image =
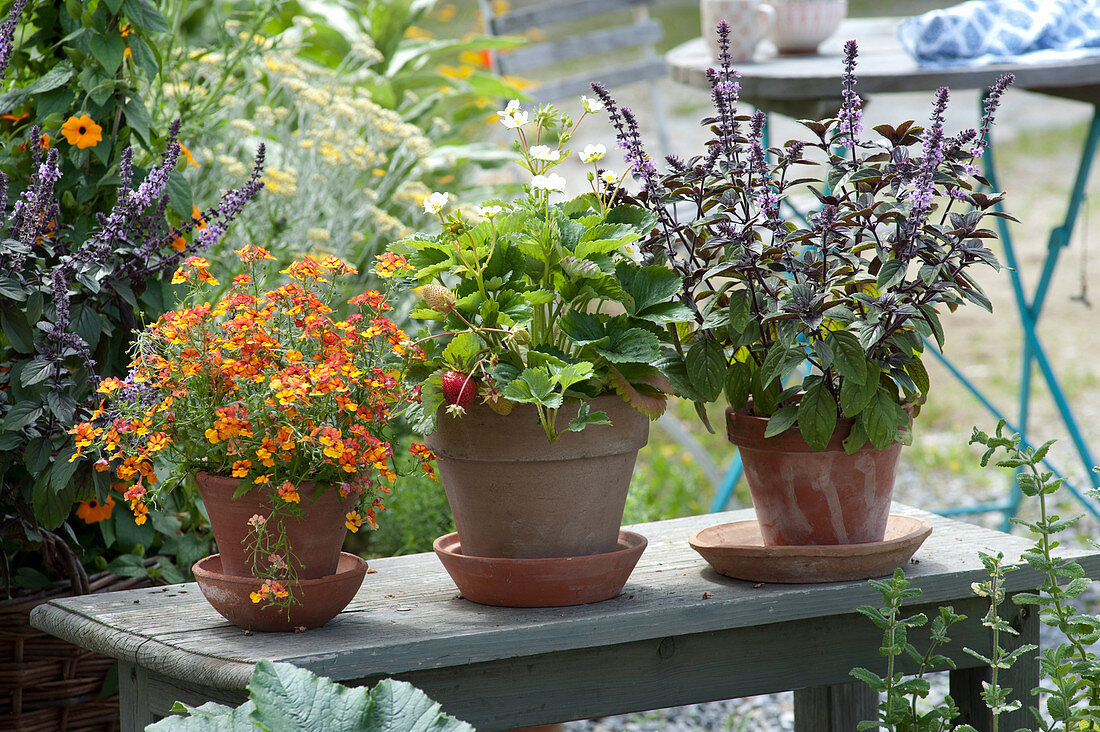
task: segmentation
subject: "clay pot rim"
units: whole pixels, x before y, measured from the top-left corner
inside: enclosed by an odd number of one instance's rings
[[[752,406],[751,399],[749,405],[739,410],[727,406],[725,411],[727,424],[727,439],[740,449],[787,452],[794,453],[821,453],[846,451],[842,443],[848,436],[856,420],[838,414],[836,425],[828,443],[823,450],[816,450],[808,445],[802,435],[797,422],[780,434],[769,437],[764,437],[769,418],[748,413]],[[879,450],[868,439],[856,453]],[[912,405],[901,405],[908,414],[910,430],[914,421]],[[883,449],[887,449],[903,444],[896,440]],[[734,430],[735,421],[738,425],[736,440]],[[797,402],[802,394],[798,394],[792,401]]]
[[[620,528],[617,549],[610,552],[562,557],[539,557],[527,558],[505,557],[488,557],[463,554],[454,550],[462,544],[458,532],[452,532],[438,537],[433,543],[433,550],[438,554],[469,564],[490,564],[508,567],[528,567],[534,569],[550,566],[563,560],[577,562],[601,562],[617,555],[623,555],[636,551],[640,553],[649,545],[646,536]]]
[[[329,584],[347,579],[357,574],[365,575],[368,568],[368,562],[363,558],[351,553],[342,551],[338,560],[337,572],[319,578],[295,580],[292,584],[297,587],[304,588]],[[212,580],[224,582],[229,584],[254,586],[258,579],[250,576],[231,575],[215,571],[203,565],[216,559],[220,566],[221,558],[220,553],[202,558],[192,566],[192,571],[197,581]],[[345,568],[341,570],[341,565],[349,565]]]
[[[765,558],[787,558],[811,556],[832,557],[850,557],[882,554],[894,548],[912,543],[921,535],[921,542],[931,533],[933,526],[928,520],[901,514],[889,514],[888,525],[907,524],[912,526],[903,534],[883,541],[845,544],[795,545],[775,545],[753,544],[733,545],[709,541],[702,535],[726,526],[758,523],[755,518],[707,527],[694,532],[689,539],[689,545],[702,555],[727,556],[741,556]]]

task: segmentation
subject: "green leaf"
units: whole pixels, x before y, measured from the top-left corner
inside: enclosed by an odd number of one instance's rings
[[[701,401],[710,402],[715,401],[722,392],[726,376],[727,364],[721,344],[710,340],[702,339],[693,345],[686,356],[686,370],[694,391]]]
[[[126,43],[120,35],[116,34],[100,35],[96,34],[92,36],[89,42],[89,48],[92,55],[107,74],[115,74],[122,63]]]
[[[0,277],[0,296],[18,302],[22,302],[27,299],[27,295],[20,285],[18,281],[10,277]]]
[[[768,352],[760,369],[759,374],[761,384],[766,387],[774,382],[778,384],[803,362],[805,354],[799,349],[788,349],[776,342]]]
[[[833,364],[837,372],[845,379],[861,384],[865,382],[867,373],[867,356],[857,337],[846,331],[832,331],[827,337],[834,354]]]
[[[654,333],[640,328],[629,328],[624,330],[612,326],[608,328],[609,343],[605,346],[593,344],[594,350],[612,363],[635,363],[652,364],[660,358],[660,341]]]
[[[752,294],[747,290],[734,290],[729,293],[730,300],[729,307],[729,329],[734,338],[747,330],[751,321]]]
[[[503,393],[506,398],[513,402],[537,404],[550,409],[556,409],[562,405],[564,396],[559,392],[555,391],[553,382],[547,370],[540,368],[526,368],[517,377],[504,388]]]
[[[249,701],[234,709],[212,702],[208,702],[198,707],[190,707],[177,701],[171,710],[177,714],[188,713],[190,717],[170,716],[145,728],[149,732],[257,732],[258,728],[252,721],[252,715],[255,709],[253,702]]]
[[[4,419],[3,426],[4,431],[15,432],[20,430],[24,427],[35,422],[44,411],[41,404],[33,401],[28,400],[15,403],[8,412]]]
[[[842,444],[846,454],[853,454],[861,449],[867,442],[867,435],[861,420],[856,420],[853,424],[848,436],[844,439]]]
[[[63,457],[57,458],[49,469],[39,474],[32,490],[32,501],[34,514],[44,527],[51,530],[57,528],[69,514],[74,501],[76,489],[74,484],[68,480],[76,466],[67,462],[69,456],[63,453]],[[60,470],[64,480],[55,481],[54,471]]]
[[[283,732],[343,732],[347,730],[369,730],[373,732],[473,732],[472,726],[441,713],[440,706],[407,682],[385,679],[371,689],[346,687],[293,665],[260,660],[249,682],[250,700],[235,710],[211,704],[196,708],[185,708],[191,717],[170,717],[146,728],[152,732],[192,732],[254,730],[258,727]]]
[[[580,345],[596,342],[607,336],[607,331],[604,323],[598,315],[571,310],[563,315],[559,321],[560,328],[571,340]]]
[[[124,108],[127,125],[133,130],[147,147],[151,147],[152,141],[150,134],[152,121],[143,101],[139,96],[133,96],[127,102]],[[191,213],[191,205],[193,201],[188,183],[186,192],[178,182],[174,182],[170,175],[168,188],[171,203],[174,210],[184,216],[189,217]],[[186,210],[180,209],[186,204]],[[182,183],[187,184],[186,178]]]
[[[877,278],[877,285],[880,290],[884,290],[897,284],[903,279],[906,273],[908,265],[905,261],[892,259],[885,262],[880,269]]]
[[[606,413],[601,411],[594,412],[590,412],[590,405],[586,402],[580,406],[577,416],[569,422],[567,429],[570,431],[579,432],[583,430],[586,426],[594,424],[606,424],[610,426],[611,422]]]
[[[549,366],[553,381],[557,382],[561,386],[562,390],[566,390],[574,384],[585,381],[591,377],[593,373],[593,365],[588,362],[581,362],[561,367]],[[589,406],[585,403],[584,407]]]
[[[633,298],[634,306],[628,312],[635,314],[643,311],[652,306],[669,300],[679,292],[682,286],[682,280],[676,272],[663,266],[638,267],[630,263],[622,262],[616,267],[616,274],[624,290]]]
[[[25,314],[12,308],[0,308],[0,327],[9,344],[17,351],[21,353],[32,353],[34,349],[34,334],[26,319]]]
[[[170,173],[167,184],[166,191],[169,196],[169,207],[182,217],[191,218],[193,202],[193,192],[189,181],[181,171],[175,170]]]
[[[54,369],[54,363],[48,360],[40,358],[36,358],[26,364],[20,375],[20,382],[22,386],[30,386],[44,381],[51,376]]]
[[[728,368],[725,381],[725,394],[730,406],[735,409],[741,409],[746,405],[751,388],[752,378],[751,368],[747,363],[734,361]]]
[[[781,434],[794,425],[798,418],[798,407],[792,405],[788,405],[777,410],[770,418],[767,424],[764,435],[767,438]]]
[[[35,95],[54,90],[66,84],[76,72],[72,63],[68,61],[63,61],[54,66],[42,76],[21,89],[17,89],[6,93],[0,97],[0,113],[7,113],[23,104],[26,100]]]
[[[851,379],[843,379],[841,383],[840,398],[840,405],[842,413],[845,417],[854,417],[862,411],[877,392],[878,384],[867,379],[865,384]]]
[[[150,32],[161,33],[166,33],[171,30],[161,14],[150,0],[123,0],[122,9],[126,16],[139,27]]]
[[[879,389],[860,416],[860,420],[873,446],[879,449],[885,448],[895,441],[899,424],[898,413],[904,414],[899,405],[896,404],[885,389]]]
[[[66,391],[55,389],[46,393],[46,403],[50,410],[54,415],[63,425],[68,426],[72,424],[77,406],[75,399]]]
[[[921,394],[927,394],[930,389],[930,379],[927,371],[922,362],[919,358],[915,358],[914,360],[905,366],[905,370],[913,380]]]
[[[27,444],[23,454],[24,463],[29,473],[35,475],[44,470],[49,463],[52,453],[52,444],[49,435],[43,435],[30,440]]]
[[[442,358],[444,363],[464,372],[468,371],[481,349],[481,342],[475,334],[470,332],[464,332],[454,336],[443,351]]]
[[[803,437],[811,448],[818,450],[824,450],[828,444],[836,427],[837,421],[837,406],[831,393],[819,382],[807,389],[798,406],[797,420]]]

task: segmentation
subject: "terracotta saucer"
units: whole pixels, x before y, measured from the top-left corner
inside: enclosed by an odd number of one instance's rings
[[[463,555],[457,532],[436,538],[432,547],[465,599],[482,604],[509,607],[561,607],[596,602],[612,598],[619,594],[648,543],[645,536],[621,529],[616,552],[572,557],[538,558],[497,558]]]
[[[733,578],[757,582],[780,583],[819,583],[860,580],[887,575],[907,562],[933,530],[928,521],[914,517],[890,514],[884,539],[880,542],[839,545],[765,546],[756,519],[723,524],[705,528],[694,533],[689,540],[690,545],[719,573]]]
[[[307,629],[319,627],[339,614],[351,601],[359,589],[367,570],[367,562],[358,556],[341,551],[336,573],[321,578],[300,580],[290,589],[302,604],[292,606],[285,613],[274,607],[268,608],[251,601],[250,595],[262,584],[254,578],[222,574],[221,556],[217,554],[205,558],[193,565],[192,570],[196,580],[205,597],[218,613],[237,626],[253,631],[289,631],[303,627]]]

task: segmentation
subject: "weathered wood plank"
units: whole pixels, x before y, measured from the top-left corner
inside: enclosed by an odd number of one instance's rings
[[[583,57],[659,42],[663,36],[662,27],[658,21],[650,20],[638,24],[597,30],[567,37],[559,40],[522,47],[499,55],[497,60],[498,70],[505,74],[519,74]]]
[[[816,585],[759,586],[718,576],[686,544],[687,535],[703,526],[752,516],[743,511],[635,526],[650,538],[650,545],[621,596],[607,602],[572,608],[524,610],[484,607],[462,600],[434,555],[378,560],[349,610],[324,627],[302,635],[260,634],[249,636],[219,618],[194,588],[173,598],[147,590],[54,601],[37,609],[34,620],[38,627],[85,646],[203,686],[228,689],[243,688],[253,663],[261,657],[292,662],[340,679],[395,673],[663,637],[673,628],[683,633],[697,633],[850,612],[856,605],[877,603],[877,593],[863,582]],[[922,602],[952,601],[985,576],[976,549],[1002,550],[1013,561],[1030,542],[935,516],[936,529],[907,571],[913,584],[924,591]],[[1008,591],[1037,587],[1039,576],[1026,567],[1008,576]],[[1082,561],[1090,575],[1100,574],[1100,557],[1091,554]]]
[[[654,58],[631,65],[589,72],[578,76],[546,82],[536,87],[529,92],[538,102],[549,102],[591,93],[591,81],[599,81],[609,88],[614,89],[631,83],[663,77],[667,73],[664,59]]]
[[[1008,700],[1022,703],[1019,709],[1001,715],[998,722],[999,729],[1013,730],[1030,728],[1034,721],[1028,707],[1038,704],[1032,692],[1040,684],[1040,671],[1038,663],[1038,651],[1032,651],[1021,656],[1010,669],[999,671],[998,686],[1013,689]],[[993,718],[987,705],[980,695],[983,682],[992,682],[991,670],[987,666],[958,670],[951,674],[949,692],[960,710],[960,717],[954,721],[958,724],[969,724],[980,732],[994,732]],[[1019,606],[1011,625],[1020,635],[1002,644],[1008,650],[1027,644],[1039,646],[1039,614],[1034,606]]]
[[[842,45],[848,39],[855,38],[860,44],[859,93],[863,95],[915,91],[932,91],[944,85],[956,90],[988,87],[1004,73],[1015,74],[1014,87],[1096,102],[1100,101],[1100,57],[1046,64],[1008,64],[938,69],[920,67],[897,43],[895,31],[899,19],[847,19],[835,34],[823,44],[819,55],[795,56],[777,56],[771,44],[762,44],[753,63],[739,64],[741,99],[769,111],[775,101],[808,102],[838,97],[842,76]],[[666,54],[670,76],[676,81],[708,89],[705,70],[716,63],[710,57],[703,39],[699,38],[677,46]],[[797,110],[788,106],[786,112],[803,117]]]
[[[879,700],[878,694],[861,682],[852,682],[831,686],[796,690],[794,694],[795,714],[794,727],[796,732],[853,732],[859,723],[876,719]]]
[[[492,32],[496,35],[504,35],[520,33],[530,28],[543,28],[557,24],[579,21],[591,17],[629,8],[650,4],[651,0],[601,0],[597,3],[590,0],[567,0],[563,2],[544,1],[525,8],[493,16],[490,20]]]
[[[850,613],[811,620],[667,637],[601,647],[493,661],[460,667],[414,671],[396,675],[422,688],[449,713],[473,723],[478,730],[496,730],[780,691],[803,686],[813,687],[851,683],[850,670],[859,665],[884,674],[886,662],[878,653],[882,632],[861,615]],[[980,663],[961,649],[966,645],[984,653],[989,647],[989,632],[980,624],[986,601],[970,597],[954,606],[970,618],[952,629],[953,644],[942,650],[963,669]],[[914,631],[909,638],[920,648],[927,642],[926,631]],[[912,612],[936,613],[935,605],[913,606]],[[374,676],[349,683],[371,685],[381,677]],[[914,671],[906,659],[901,661],[899,671]]]

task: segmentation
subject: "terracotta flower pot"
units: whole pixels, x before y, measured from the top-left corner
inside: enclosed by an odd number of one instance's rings
[[[461,419],[440,413],[437,430],[427,438],[427,444],[439,458],[438,467],[453,514],[463,554],[484,557],[513,558],[562,557],[609,553],[616,550],[626,497],[638,450],[648,442],[649,420],[614,394],[589,401],[591,411],[606,411],[613,425],[590,425],[580,433],[566,432],[553,445],[548,441],[533,406],[517,406],[508,416],[500,416],[483,404],[474,404]],[[558,412],[559,428],[575,416],[579,405],[567,405]]]
[[[768,420],[727,409],[728,439],[738,447],[764,542],[766,546],[791,546],[881,542],[885,534],[901,444],[896,442],[883,449],[875,449],[869,443],[851,456],[845,453],[842,443],[850,431],[853,420],[841,418],[826,449],[819,452],[808,446],[795,427],[771,439],[763,437]]]
[[[303,484],[298,490],[305,512],[301,518],[284,518],[287,537],[295,559],[299,562],[296,573],[299,579],[316,579],[335,574],[346,532],[345,515],[351,506],[352,498],[342,499],[337,490],[326,490],[313,502],[314,484]],[[207,510],[221,558],[221,572],[231,576],[252,577],[252,569],[248,559],[245,542],[250,527],[248,521],[254,515],[267,516],[271,515],[270,491],[256,487],[235,501],[232,497],[241,479],[197,472],[196,483]]]

